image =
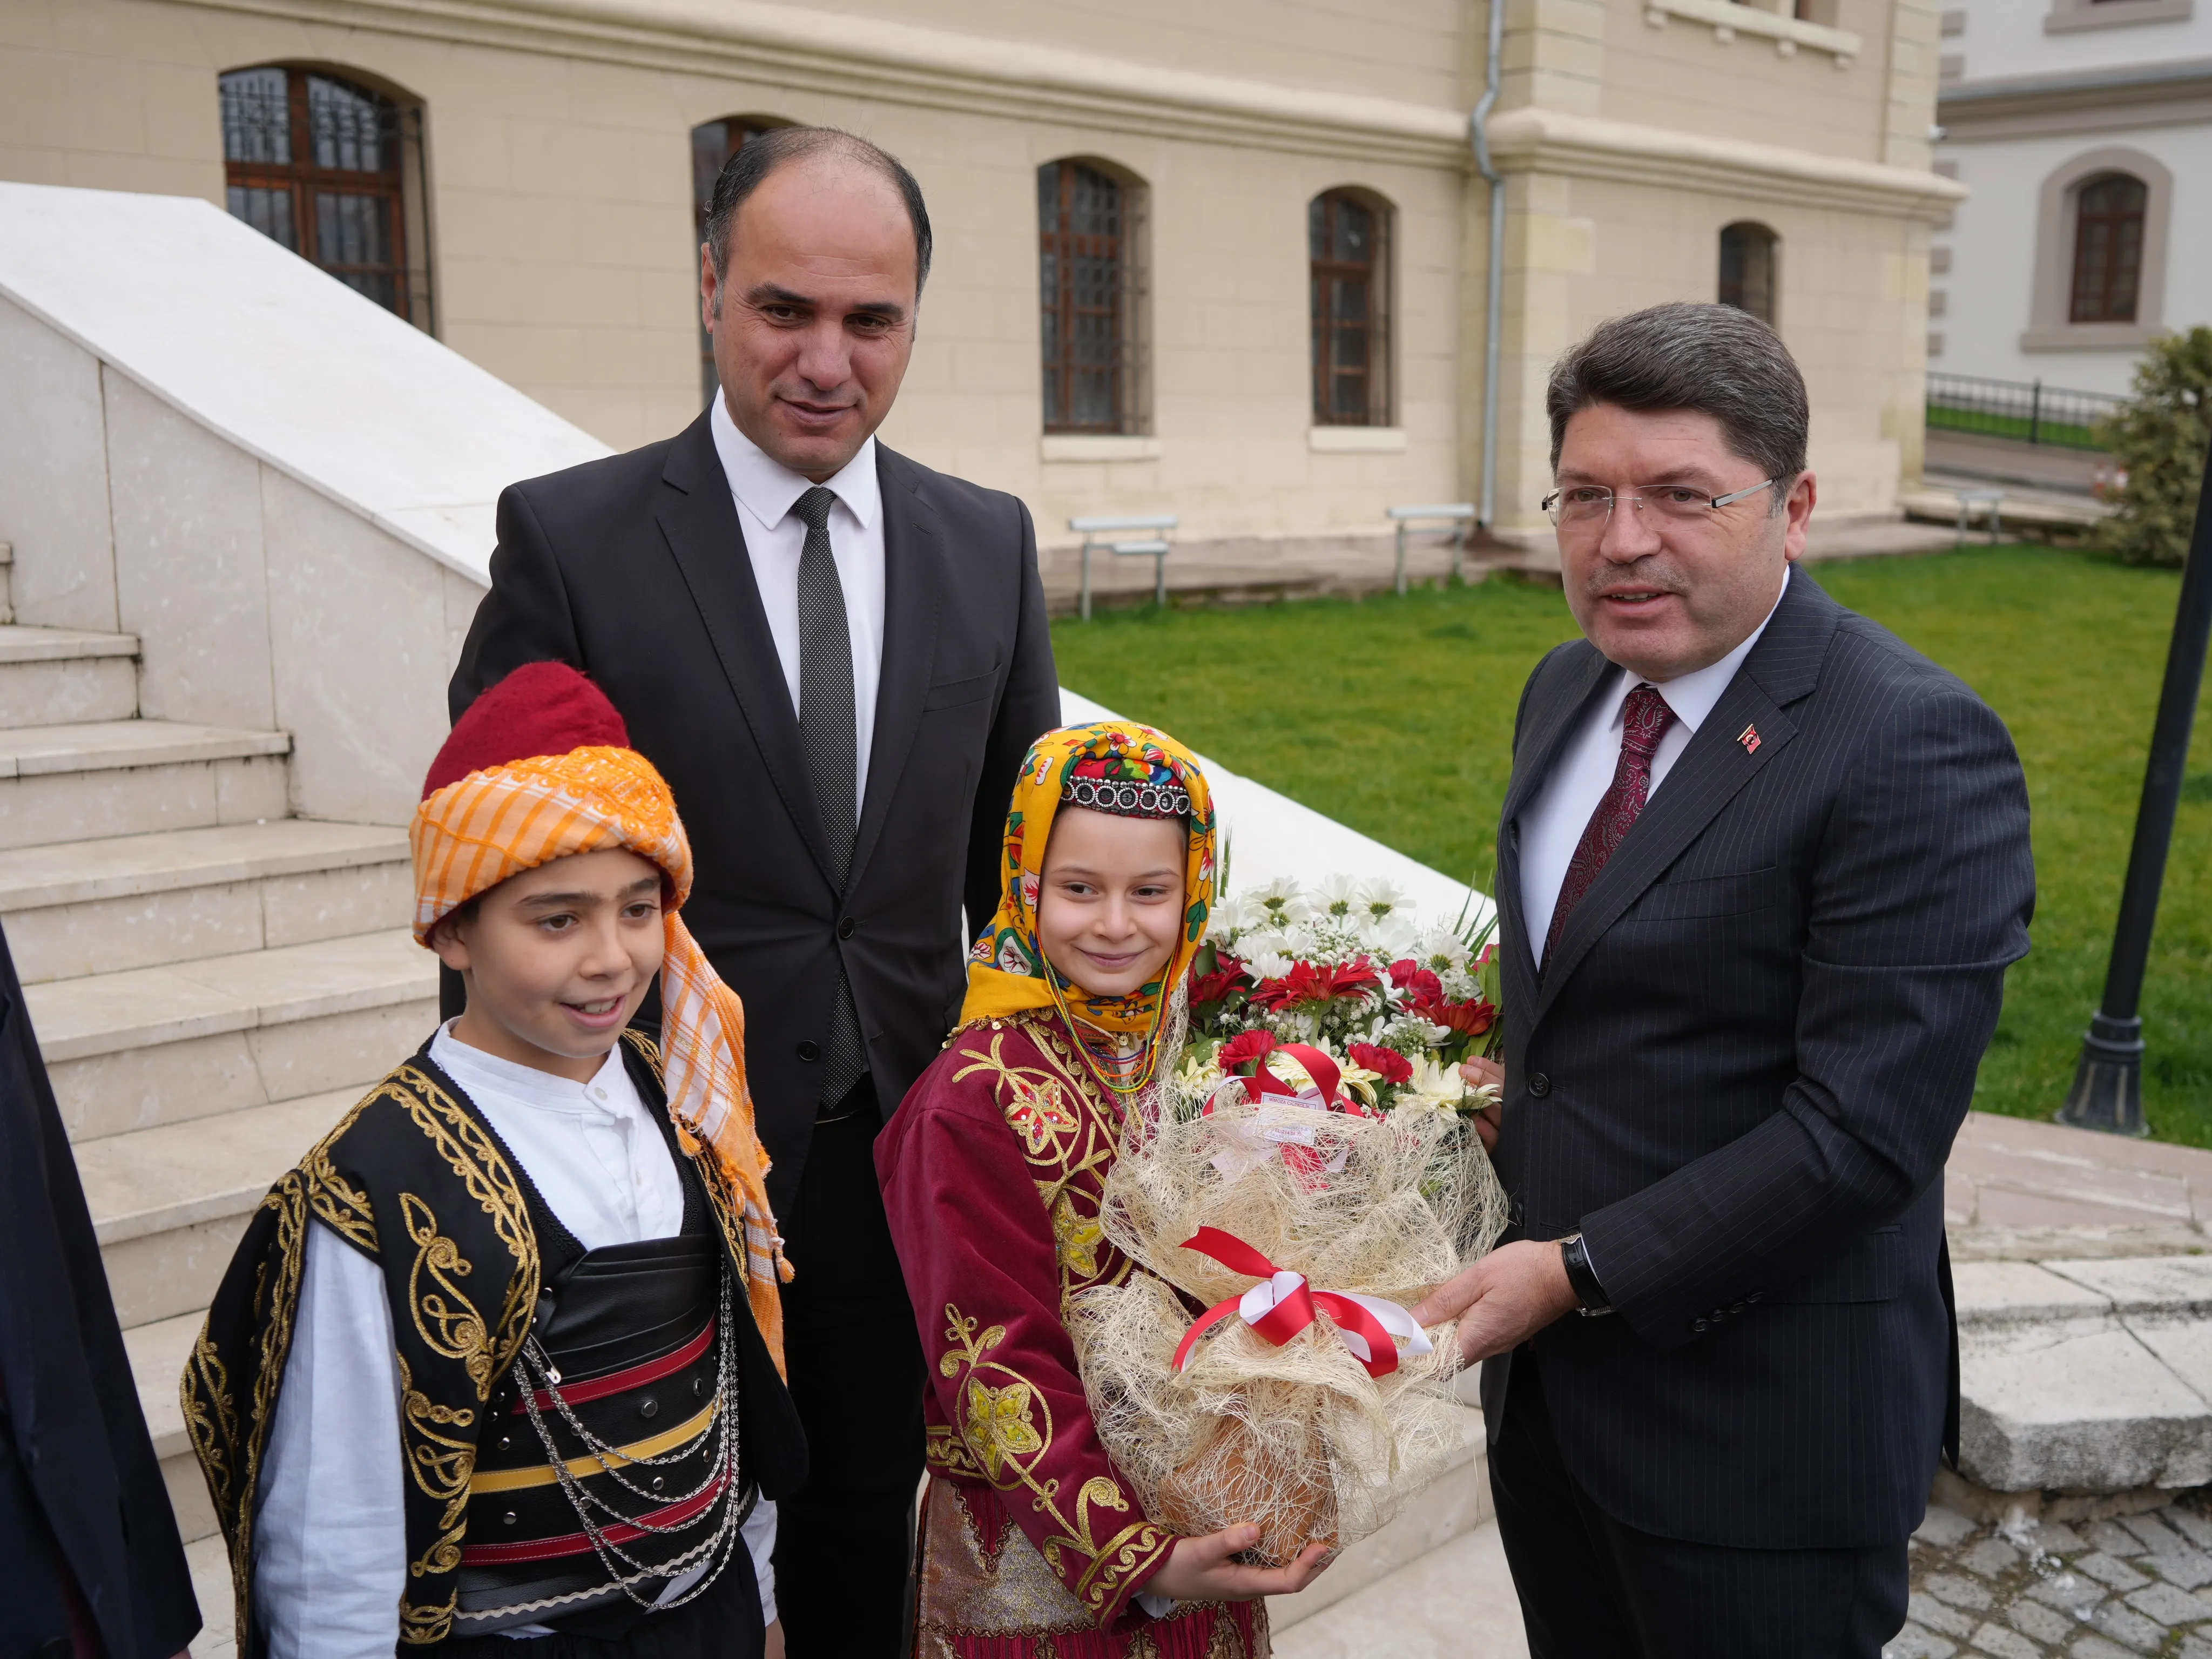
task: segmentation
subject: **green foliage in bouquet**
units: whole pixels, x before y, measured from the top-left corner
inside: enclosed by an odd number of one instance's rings
[[[2195,517],[2208,448],[2212,446],[2212,328],[2200,325],[2183,333],[2155,337],[2136,369],[2132,398],[2097,428],[2100,440],[2109,447],[2126,477],[2116,497],[2119,510],[2095,526],[2092,544],[2128,563],[2178,567],[2184,562]]]

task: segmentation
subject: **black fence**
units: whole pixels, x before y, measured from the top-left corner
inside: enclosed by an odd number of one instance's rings
[[[1927,426],[1932,430],[1959,431],[2058,447],[2099,451],[2105,447],[2095,434],[2095,424],[2118,409],[2125,399],[2111,395],[2049,386],[2039,380],[2026,383],[1930,372],[1927,376]]]

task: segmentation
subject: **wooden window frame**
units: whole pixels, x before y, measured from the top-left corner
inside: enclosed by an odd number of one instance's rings
[[[1324,192],[1310,202],[1308,213],[1311,416],[1314,426],[1389,427],[1393,422],[1391,307],[1393,222],[1389,204],[1362,191],[1341,189]],[[1371,220],[1370,258],[1364,263],[1330,258],[1336,218],[1347,207]],[[1365,297],[1364,316],[1347,320],[1339,304],[1345,283],[1362,283]],[[1356,392],[1348,401],[1334,394],[1345,383],[1356,383]]]
[[[331,69],[271,63],[225,74],[277,71],[285,76],[286,139],[289,159],[283,162],[231,159],[228,118],[224,139],[226,192],[261,190],[288,201],[293,240],[282,245],[425,331],[435,331],[429,275],[427,192],[424,187],[421,106]],[[321,166],[316,160],[318,135],[309,87],[319,80],[368,102],[374,113],[380,166],[374,170]],[[321,202],[332,198],[373,202],[382,221],[387,258],[378,261],[345,261],[325,256]],[[388,301],[370,288],[389,283]]]
[[[2074,231],[2069,270],[2068,322],[2134,325],[2141,312],[2150,191],[2145,179],[2116,168],[2091,175],[2074,188]],[[2106,186],[2124,184],[2133,187],[2132,206],[2121,211],[2091,211],[2090,194]],[[2118,305],[2124,288],[2124,311]],[[2094,291],[2085,293],[2085,276]]]
[[[1146,343],[1144,327],[1145,193],[1142,184],[1087,158],[1062,158],[1038,168],[1040,318],[1042,430],[1047,434],[1142,436],[1148,426]],[[1086,174],[1091,188],[1105,187],[1114,192],[1111,228],[1084,228],[1074,223]],[[1103,319],[1106,326],[1086,334],[1084,323]]]
[[[1770,327],[1778,329],[1782,238],[1772,228],[1757,221],[1738,220],[1723,226],[1717,236],[1719,275],[1717,288],[1717,300],[1757,318]],[[1746,303],[1752,281],[1747,258],[1732,279],[1730,273],[1730,238],[1735,234],[1745,243],[1755,235],[1765,255],[1765,309]],[[1731,286],[1735,297],[1730,297]]]

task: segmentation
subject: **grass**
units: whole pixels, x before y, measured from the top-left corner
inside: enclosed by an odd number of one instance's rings
[[[2089,426],[2044,418],[2033,423],[2028,418],[1929,404],[1926,410],[1926,424],[1929,428],[1952,430],[2027,441],[2033,430],[2037,442],[2046,446],[2100,451],[2106,448]]]
[[[1158,724],[1206,753],[1432,866],[1487,887],[1519,689],[1542,652],[1577,631],[1556,590],[1496,580],[1474,588],[1234,611],[1114,612],[1054,627],[1062,683],[1118,709]],[[2039,893],[2031,956],[2012,970],[1999,1030],[1982,1070],[1976,1106],[2016,1115],[2046,1118],[2063,1100],[2101,986],[2179,586],[2177,572],[2130,568],[2052,549],[2000,546],[1929,556],[1822,564],[1815,576],[1840,601],[1877,619],[1974,686],[2005,719],[2021,750],[2030,786]],[[2147,1114],[2157,1138],[2212,1147],[2212,696],[2201,707],[2145,988]]]

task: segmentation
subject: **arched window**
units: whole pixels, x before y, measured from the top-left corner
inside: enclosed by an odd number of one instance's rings
[[[771,117],[740,117],[706,122],[691,129],[691,143],[695,224],[695,251],[702,244],[714,185],[725,166],[750,137],[789,124]],[[710,404],[720,385],[710,337],[702,319],[700,331],[703,398]]]
[[[1144,426],[1145,344],[1142,334],[1142,187],[1088,162],[1069,160],[1048,163],[1038,170],[1042,356],[1044,430],[1048,434],[1136,434]]]
[[[1340,189],[1315,198],[1309,209],[1313,422],[1317,425],[1389,425],[1391,421],[1389,309],[1389,210],[1372,198]]]
[[[2143,181],[2125,173],[2105,173],[2084,181],[2076,192],[2069,321],[2133,323],[2136,318],[2148,191]]]
[[[1775,325],[1778,266],[1778,238],[1773,231],[1755,222],[1741,222],[1725,226],[1720,234],[1718,301],[1745,311],[1771,326]]]
[[[228,210],[234,216],[428,332],[433,327],[420,107],[320,70],[263,65],[219,76]]]

